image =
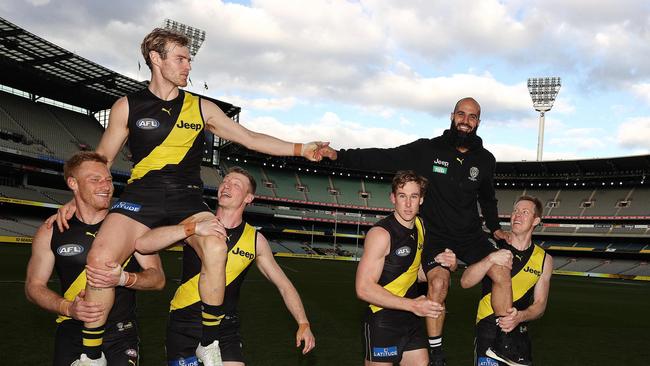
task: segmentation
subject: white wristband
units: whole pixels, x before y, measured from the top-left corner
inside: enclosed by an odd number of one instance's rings
[[[127,282],[129,277],[127,272],[122,270],[121,266],[120,269],[121,272],[120,275],[120,279],[118,283],[118,286],[125,286]]]

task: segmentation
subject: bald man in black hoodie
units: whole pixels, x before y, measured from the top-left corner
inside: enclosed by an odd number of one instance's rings
[[[495,239],[508,239],[509,235],[500,228],[493,179],[496,158],[483,147],[481,138],[477,136],[476,131],[480,123],[480,105],[475,99],[467,97],[458,101],[451,115],[451,127],[440,136],[430,139],[420,139],[408,144],[393,148],[385,149],[376,148],[343,150],[337,151],[329,147],[321,149],[320,154],[338,162],[342,167],[378,171],[393,172],[399,170],[413,170],[430,181],[421,210],[426,229],[426,242],[422,257],[422,264],[428,280],[428,297],[435,302],[444,303],[448,291],[450,276],[449,269],[434,260],[435,256],[449,248],[460,259],[468,264],[476,263],[496,249],[482,228],[482,222],[477,209],[478,202],[487,227]],[[512,293],[509,269],[502,266],[495,266],[487,273],[498,289],[493,290],[492,305],[497,316],[505,316],[512,305]],[[437,366],[447,365],[441,348],[444,314],[438,318],[426,318],[430,349],[430,365]],[[507,349],[511,346],[507,342],[501,342]],[[510,348],[503,353],[514,352]]]

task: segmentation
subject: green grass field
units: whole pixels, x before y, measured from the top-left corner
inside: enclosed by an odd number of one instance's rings
[[[317,348],[305,358],[294,348],[293,340],[296,326],[286,309],[276,289],[255,270],[250,271],[243,289],[240,304],[244,350],[248,365],[361,365],[363,356],[360,320],[364,305],[355,298],[353,282],[356,263],[283,258],[278,261],[300,292],[317,339]],[[552,279],[550,300],[546,315],[531,326],[536,366],[650,365],[650,283],[631,281],[578,278],[557,276]],[[29,254],[28,245],[0,245],[0,289],[4,300],[0,300],[0,310],[4,315],[0,320],[1,339],[0,350],[3,365],[50,365],[53,347],[54,315],[40,310],[25,299],[23,289],[25,269]],[[164,340],[168,303],[179,278],[180,264],[179,253],[167,252],[162,255],[169,283],[162,292],[141,293],[138,300],[141,335],[141,365],[164,365]],[[461,290],[455,276],[450,294],[444,342],[449,365],[472,365],[473,324],[479,289]]]

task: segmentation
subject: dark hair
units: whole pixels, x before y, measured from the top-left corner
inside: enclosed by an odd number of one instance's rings
[[[526,195],[522,195],[516,200],[513,206],[514,206],[521,201],[528,201],[533,203],[535,208],[534,213],[535,217],[539,217],[540,218],[542,217],[543,207],[542,202],[537,198],[532,196]]]
[[[250,193],[254,195],[256,191],[256,181],[255,179],[248,171],[241,167],[237,166],[232,166],[227,172],[227,174],[233,173],[237,173],[243,175],[249,180],[250,192]]]
[[[67,179],[75,174],[77,168],[83,163],[89,161],[102,163],[107,164],[107,159],[102,155],[98,153],[91,151],[81,151],[76,153],[66,161],[63,168],[64,174],[64,179],[68,180]]]
[[[477,117],[478,117],[480,121],[481,110],[481,106],[480,105],[474,98],[470,97],[466,97],[457,101],[457,102],[455,105],[453,112],[453,114],[455,114],[460,104],[465,101],[473,101],[478,107],[478,113]]]
[[[149,54],[151,50],[159,53],[162,59],[166,59],[168,50],[166,46],[170,43],[185,47],[190,44],[189,38],[184,34],[171,30],[160,28],[156,28],[147,35],[146,35],[141,45],[141,52],[148,67],[152,70],[152,65]]]
[[[402,187],[409,182],[414,182],[419,185],[420,189],[420,194],[423,198],[428,184],[428,180],[424,177],[417,174],[412,170],[406,170],[404,171],[398,171],[394,177],[392,181],[392,193],[397,193],[397,190]]]

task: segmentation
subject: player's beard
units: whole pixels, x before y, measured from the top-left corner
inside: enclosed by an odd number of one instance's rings
[[[453,146],[458,147],[469,148],[475,143],[478,138],[476,132],[478,125],[470,132],[466,132],[458,130],[453,120],[451,120],[451,124],[450,128]]]

